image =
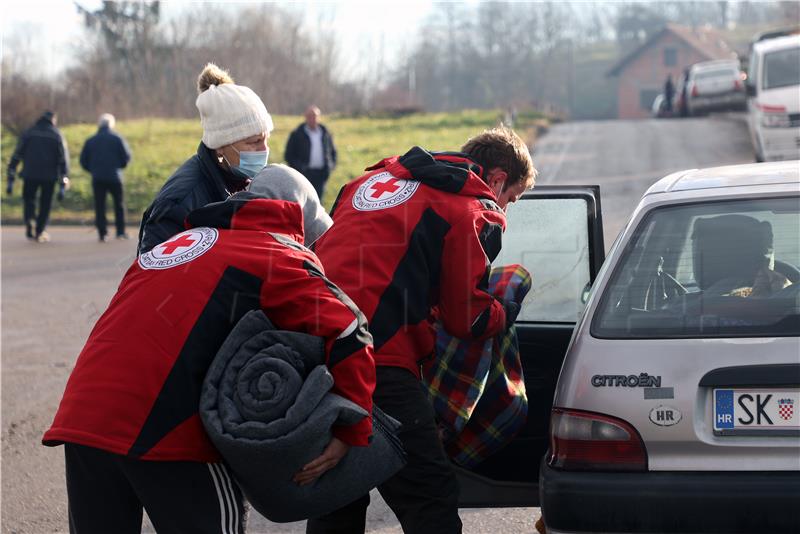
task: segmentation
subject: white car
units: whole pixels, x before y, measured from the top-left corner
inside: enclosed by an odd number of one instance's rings
[[[508,209],[509,223],[498,264],[521,263],[533,273],[534,284],[516,322],[529,405],[527,426],[508,446],[473,470],[459,469],[461,506],[541,506],[547,529],[553,534],[600,532],[723,533],[800,533],[800,197],[800,161],[682,171],[663,178],[647,191],[604,261],[598,187],[537,187]]]
[[[800,34],[756,42],[753,46],[748,73],[747,89],[749,97],[748,104],[748,123],[755,154],[756,161],[791,160],[800,158]]]
[[[740,62],[736,59],[716,60],[697,63],[690,67],[687,83],[687,107],[690,115],[699,115],[714,111],[743,110],[746,106],[746,93],[740,66]]]

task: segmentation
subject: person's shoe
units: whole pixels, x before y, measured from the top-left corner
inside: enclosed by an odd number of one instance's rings
[[[46,231],[45,233],[44,231],[37,235],[36,240],[39,243],[46,243],[50,241],[50,236]]]
[[[126,233],[122,233],[124,234],[117,234],[116,237],[117,240],[127,240],[129,239],[129,235]]]
[[[26,238],[30,240],[34,240],[36,239],[33,231],[34,226],[32,221],[28,221],[26,224]]]
[[[104,243],[108,241],[107,236],[105,235],[99,235],[98,240],[99,242]]]
[[[542,516],[541,515],[534,525],[536,530],[539,534],[546,534],[547,532]]]

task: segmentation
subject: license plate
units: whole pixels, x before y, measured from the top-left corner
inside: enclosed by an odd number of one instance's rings
[[[797,435],[800,431],[800,389],[714,389],[714,433],[720,435]]]

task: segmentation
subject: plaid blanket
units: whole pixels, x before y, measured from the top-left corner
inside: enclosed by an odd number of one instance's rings
[[[436,356],[423,372],[423,379],[438,420],[445,448],[453,461],[465,467],[473,467],[508,443],[525,424],[528,407],[516,332],[513,326],[502,335],[483,342],[468,341],[455,338],[444,331],[441,324],[437,324]],[[492,269],[489,282],[489,292],[500,300],[513,300],[521,304],[531,287],[531,275],[519,264]]]

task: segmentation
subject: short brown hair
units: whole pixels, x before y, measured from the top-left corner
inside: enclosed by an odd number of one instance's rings
[[[530,188],[534,183],[537,172],[534,167],[528,147],[521,137],[508,127],[499,126],[483,132],[469,139],[461,148],[461,152],[467,155],[483,168],[484,174],[494,168],[498,167],[505,171],[509,177],[503,189],[523,181]]]

